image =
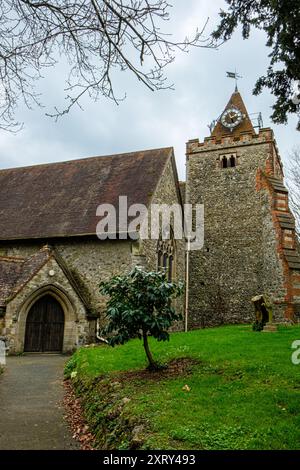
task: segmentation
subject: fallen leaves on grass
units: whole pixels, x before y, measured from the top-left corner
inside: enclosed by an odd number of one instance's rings
[[[95,441],[93,436],[84,418],[81,404],[80,399],[76,397],[71,382],[67,380],[68,381],[64,381],[65,394],[63,402],[65,408],[67,413],[65,416],[65,418],[69,425],[71,429],[73,439],[76,439],[80,444],[81,450],[95,450]]]

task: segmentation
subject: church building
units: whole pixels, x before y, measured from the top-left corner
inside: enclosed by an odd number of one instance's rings
[[[152,204],[182,204],[173,148],[153,150],[117,155],[88,158],[65,162],[10,169],[0,171],[0,336],[7,338],[11,353],[26,352],[69,352],[82,345],[95,341],[98,329],[103,326],[105,311],[105,300],[99,293],[100,282],[108,279],[113,275],[123,273],[138,265],[157,270],[158,242],[150,239],[140,240],[126,237],[117,229],[115,234],[111,234],[109,239],[101,240],[97,237],[96,230],[99,219],[97,209],[100,204],[107,204],[117,208],[120,196],[127,196],[128,205],[143,204],[148,207]],[[168,271],[169,279],[184,278],[184,245],[182,241],[169,239],[160,244],[159,250],[164,268]]]
[[[154,270],[164,267],[169,279],[187,280],[187,294],[176,306],[185,317],[189,328],[223,324],[253,322],[254,312],[251,298],[259,294],[267,294],[273,305],[275,321],[295,320],[300,313],[300,259],[295,232],[295,220],[289,209],[287,190],[284,185],[282,164],[272,130],[254,128],[240,94],[236,89],[209,136],[201,143],[198,138],[187,142],[187,178],[185,183],[179,183],[173,147],[116,155],[87,158],[60,163],[54,163],[0,170],[0,336],[7,338],[11,353],[30,352],[69,352],[80,346],[94,341],[105,319],[105,301],[99,293],[99,284],[113,275],[126,272],[137,265]],[[109,204],[117,208],[120,195],[128,197],[128,205],[143,204],[148,208],[153,204],[205,204],[204,248],[186,254],[185,240],[174,240],[172,229],[168,240],[141,239],[137,230],[136,239],[125,237],[119,228],[108,240],[101,240],[96,236],[97,208],[100,204]],[[187,258],[190,267],[186,273]]]

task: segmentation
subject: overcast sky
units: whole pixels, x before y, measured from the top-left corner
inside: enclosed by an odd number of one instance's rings
[[[290,117],[288,125],[273,125],[269,118],[274,98],[266,90],[258,97],[253,96],[252,92],[256,79],[265,72],[269,62],[265,36],[261,31],[254,31],[249,40],[243,41],[240,34],[236,34],[231,40],[217,51],[208,49],[194,49],[188,54],[178,53],[176,60],[167,70],[168,80],[175,84],[175,91],[168,90],[152,93],[127,73],[121,73],[116,76],[115,87],[120,93],[127,92],[127,99],[118,106],[102,97],[96,104],[86,99],[83,104],[84,111],[75,108],[56,123],[50,118],[45,116],[45,109],[36,108],[30,111],[20,107],[17,118],[25,123],[25,127],[17,136],[0,130],[0,168],[30,165],[47,162],[61,161],[96,155],[106,155],[131,151],[170,146],[174,147],[180,178],[185,179],[185,143],[190,139],[197,137],[201,139],[209,135],[208,124],[220,115],[234,89],[234,81],[226,78],[226,71],[232,71],[236,68],[243,78],[239,83],[239,89],[243,97],[249,113],[263,112],[264,127],[271,126],[274,130],[281,155],[285,164],[291,148],[300,143],[300,133],[296,131],[296,116]],[[170,28],[174,31],[176,39],[180,39],[203,25],[207,17],[210,17],[207,34],[214,28],[218,20],[218,11],[226,3],[222,0],[173,0]],[[41,86],[48,109],[60,103],[64,86],[65,72],[64,67],[59,67],[47,75]]]

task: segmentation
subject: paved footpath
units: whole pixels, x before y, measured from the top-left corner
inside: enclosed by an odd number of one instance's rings
[[[63,368],[67,358],[60,355],[26,355],[17,357],[8,357],[5,372],[0,377],[0,450],[67,450],[78,449],[78,444],[74,441],[63,417],[65,413],[61,403],[64,393],[62,384],[63,374]]]

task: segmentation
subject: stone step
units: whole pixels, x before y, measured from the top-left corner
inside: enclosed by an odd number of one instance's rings
[[[277,325],[273,324],[267,323],[264,327],[262,331],[265,332],[277,332],[278,330],[278,329]]]

